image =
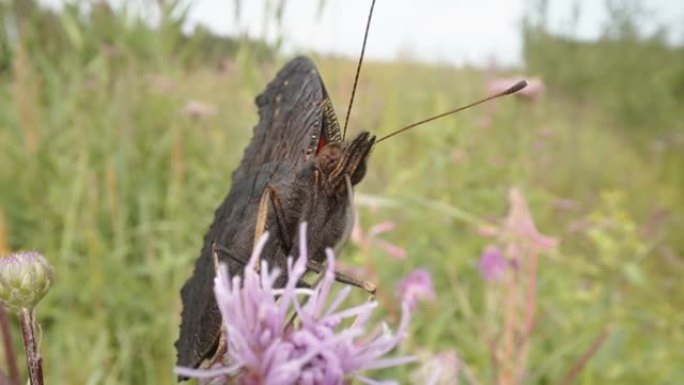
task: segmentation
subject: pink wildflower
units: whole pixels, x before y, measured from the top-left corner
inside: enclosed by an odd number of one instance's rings
[[[407,304],[410,310],[414,310],[418,301],[426,300],[433,301],[435,298],[431,275],[427,270],[421,269],[416,269],[404,278],[399,285],[399,291],[402,301]]]

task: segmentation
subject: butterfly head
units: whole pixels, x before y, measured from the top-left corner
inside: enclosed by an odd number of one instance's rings
[[[329,143],[322,146],[316,154],[315,161],[315,167],[319,172],[325,184],[334,191],[338,192],[342,192],[346,191],[345,177],[349,177],[352,185],[358,184],[365,175],[367,159],[375,142],[375,136],[367,132],[363,132],[350,142],[346,143],[338,142]]]

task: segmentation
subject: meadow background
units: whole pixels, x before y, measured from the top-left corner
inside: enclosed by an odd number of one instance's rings
[[[431,271],[437,300],[418,305],[402,353],[418,353],[424,362],[460,357],[460,383],[496,383],[502,360],[514,360],[496,349],[496,338],[506,327],[504,310],[511,294],[501,282],[483,280],[477,265],[481,254],[493,241],[482,230],[497,224],[508,210],[507,191],[516,185],[528,200],[540,232],[558,238],[558,247],[540,255],[536,273],[536,315],[533,329],[526,338],[525,373],[519,384],[559,384],[571,378],[578,384],[677,384],[684,378],[684,88],[684,49],[666,44],[663,31],[646,37],[638,33],[638,17],[617,6],[603,37],[592,43],[552,34],[544,28],[543,13],[531,14],[521,31],[525,38],[525,68],[490,70],[419,64],[411,61],[365,63],[350,124],[352,134],[362,129],[382,134],[480,97],[492,77],[523,73],[543,77],[547,92],[536,100],[506,99],[420,128],[376,147],[367,176],[357,191],[362,230],[390,221],[394,228],[379,237],[405,250],[405,257],[385,251],[377,238],[349,244],[340,260],[379,285],[383,312],[391,324],[396,320],[395,286],[416,267]],[[189,275],[214,211],[229,190],[231,173],[240,160],[258,116],[253,101],[286,60],[275,46],[247,39],[219,37],[202,28],[189,37],[181,32],[185,12],[175,4],[162,1],[149,6],[162,14],[155,29],[125,11],[94,2],[88,7],[69,5],[59,15],[40,8],[31,0],[0,2],[0,253],[33,248],[45,254],[57,271],[58,281],[38,308],[47,384],[172,384],[180,310],[179,289]],[[354,60],[313,55],[339,114],[345,111],[355,68]],[[415,381],[420,364],[385,373],[404,382]],[[590,358],[582,371],[569,375],[584,357]],[[593,342],[600,345],[595,353],[587,354]]]

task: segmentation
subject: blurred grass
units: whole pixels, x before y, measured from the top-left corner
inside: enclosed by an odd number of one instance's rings
[[[47,382],[57,384],[126,384],[171,383],[180,310],[178,290],[190,273],[214,209],[229,190],[230,174],[239,161],[257,118],[253,100],[285,61],[260,43],[195,40],[181,36],[178,19],[164,19],[156,31],[120,13],[97,7],[93,18],[79,17],[76,5],[59,15],[17,7],[17,2],[2,6],[4,24],[10,14],[19,15],[16,26],[4,25],[0,102],[0,250],[36,249],[48,256],[58,272],[58,282],[39,308]],[[375,267],[382,302],[391,313],[394,284],[416,266],[432,271],[439,302],[421,307],[414,318],[407,350],[425,349],[434,353],[455,349],[484,384],[493,379],[489,348],[481,331],[487,326],[496,328],[497,310],[490,305],[497,288],[486,285],[479,277],[476,260],[488,240],[478,235],[476,221],[490,222],[506,213],[506,193],[511,185],[523,187],[542,231],[561,238],[559,252],[540,260],[538,322],[531,340],[529,383],[556,383],[605,326],[612,331],[606,343],[577,380],[582,384],[673,384],[684,377],[684,328],[683,241],[680,236],[684,222],[682,113],[673,98],[652,117],[650,108],[639,112],[640,128],[657,125],[657,131],[640,130],[639,139],[657,147],[636,145],[609,105],[619,105],[623,90],[602,90],[600,103],[585,100],[551,82],[549,94],[537,103],[509,99],[428,125],[379,145],[372,155],[369,173],[359,189],[360,200],[376,198],[388,204],[378,208],[360,207],[364,225],[391,219],[398,227],[384,237],[407,250],[408,260],[399,261],[372,248],[368,254],[350,245],[342,257],[348,264]],[[484,94],[486,76],[482,71],[412,64],[366,62],[349,127],[381,134],[469,101]],[[315,57],[337,110],[344,112],[355,69],[354,61]],[[192,118],[184,108],[191,99],[217,108],[215,114]],[[647,82],[632,84],[629,92],[657,97]],[[563,52],[545,50],[555,42],[548,40],[534,50],[555,57]],[[16,27],[19,38],[13,40],[6,32]]]

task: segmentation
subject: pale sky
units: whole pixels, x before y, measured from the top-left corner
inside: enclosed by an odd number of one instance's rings
[[[390,59],[405,55],[421,60],[436,62],[485,64],[492,58],[503,64],[520,64],[522,46],[520,26],[523,17],[535,0],[377,0],[366,55],[371,58]],[[286,4],[283,26],[286,53],[296,52],[308,49],[323,52],[343,54],[354,58],[358,57],[365,24],[371,0],[326,0],[322,17],[316,18],[320,0],[289,0]],[[236,34],[247,32],[252,37],[265,37],[271,41],[276,37],[276,30],[272,24],[264,28],[263,16],[266,0],[243,0],[240,20],[235,20],[234,0],[194,0],[190,18],[190,24],[200,22],[221,33]],[[597,37],[605,24],[606,11],[602,0],[550,0],[550,25],[556,31],[572,31],[574,35],[589,39]],[[684,0],[646,0],[641,2],[650,15],[644,24],[644,29],[651,32],[656,24],[664,24],[674,29],[671,40],[680,42],[684,40]],[[574,4],[580,4],[580,20],[574,28],[571,24]]]
[[[522,45],[520,27],[523,17],[538,0],[377,0],[367,48],[367,58],[391,60],[404,55],[422,61],[456,64],[484,64],[493,59],[502,64],[521,64]],[[354,58],[358,57],[371,0],[287,0],[281,34],[284,38],[283,50],[289,54],[308,50],[340,54]],[[248,33],[252,37],[273,41],[279,33],[274,23],[264,23],[264,10],[267,4],[275,5],[277,0],[186,0],[192,4],[187,27],[190,31],[198,22],[206,25],[216,32],[232,35]],[[550,29],[589,39],[599,36],[606,21],[605,0],[549,0]],[[684,0],[642,0],[643,8],[649,13],[642,24],[646,33],[658,25],[666,25],[671,29],[670,40],[682,43],[684,39]],[[146,0],[109,0],[114,4],[145,4]],[[577,24],[571,23],[575,4],[579,5],[580,12]],[[235,1],[242,3],[240,19],[235,18]],[[61,3],[65,0],[40,0],[52,5]],[[325,3],[321,17],[316,16],[321,1]],[[639,0],[621,0],[632,3]]]

